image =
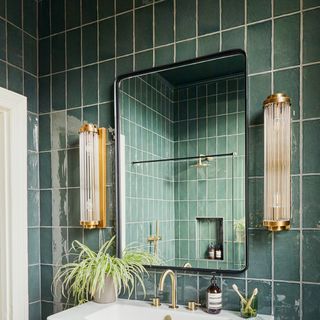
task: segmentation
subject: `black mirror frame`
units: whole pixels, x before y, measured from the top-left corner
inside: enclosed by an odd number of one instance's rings
[[[176,67],[180,67],[199,62],[203,62],[207,60],[217,59],[234,55],[243,55],[245,59],[245,86],[246,90],[245,99],[245,208],[246,230],[246,237],[245,246],[246,250],[245,255],[246,260],[245,267],[240,270],[233,270],[198,268],[187,268],[172,266],[159,266],[155,265],[146,267],[152,270],[164,270],[169,268],[175,271],[182,272],[209,274],[207,273],[224,274],[240,274],[247,270],[249,265],[248,257],[248,238],[249,208],[248,181],[248,147],[249,133],[248,129],[249,119],[249,115],[247,103],[248,84],[247,77],[247,57],[246,52],[241,49],[233,49],[196,58],[184,61],[134,72],[117,77],[114,83],[114,106],[115,140],[115,203],[116,224],[117,240],[121,234],[121,209],[120,192],[121,188],[119,161],[120,157],[119,140],[121,129],[120,131],[119,100],[119,93],[121,81],[129,77],[140,76],[145,74],[163,71]],[[118,257],[121,257],[121,253],[123,249],[120,245],[120,241],[117,241],[116,253]]]

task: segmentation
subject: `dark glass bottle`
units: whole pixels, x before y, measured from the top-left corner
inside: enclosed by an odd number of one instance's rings
[[[207,312],[211,314],[219,314],[222,308],[222,294],[221,290],[217,284],[216,281],[214,274],[211,280],[211,284],[207,289]]]

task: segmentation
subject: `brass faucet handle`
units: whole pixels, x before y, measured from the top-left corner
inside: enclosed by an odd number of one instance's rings
[[[197,307],[202,305],[198,303],[197,303],[194,301],[189,301],[187,307],[188,310],[193,311],[197,310]]]
[[[151,305],[155,307],[157,307],[161,306],[160,299],[159,297],[153,297],[151,300]]]

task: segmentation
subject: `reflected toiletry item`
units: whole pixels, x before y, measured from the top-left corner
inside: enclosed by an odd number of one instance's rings
[[[222,244],[217,244],[215,247],[215,259],[218,260],[223,260],[223,249]]]
[[[215,251],[213,243],[211,243],[210,245],[209,243],[208,250],[208,259],[214,259],[215,257]]]
[[[216,281],[214,274],[211,280],[211,284],[207,289],[207,312],[213,314],[219,314],[222,308],[222,294],[221,290],[217,284]]]

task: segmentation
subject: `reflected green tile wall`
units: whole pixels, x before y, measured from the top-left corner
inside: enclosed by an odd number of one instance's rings
[[[184,1],[104,0],[84,0],[80,11],[80,0],[62,0],[52,6],[49,0],[38,1],[39,24],[39,112],[42,116],[38,124],[45,135],[40,134],[40,182],[42,191],[51,190],[51,180],[57,182],[59,175],[51,178],[51,129],[60,127],[52,123],[53,113],[67,110],[74,112],[75,124],[66,114],[67,120],[61,126],[65,125],[67,158],[76,138],[76,128],[83,119],[84,108],[92,106],[94,111],[90,116],[97,117],[100,123],[113,126],[112,103],[113,99],[112,86],[114,78],[122,72],[171,63],[182,58],[180,39],[192,45],[192,50],[183,53],[194,57],[242,46],[248,54],[249,75],[248,96],[248,108],[250,112],[249,149],[249,199],[251,235],[249,241],[250,262],[248,271],[231,277],[222,277],[225,307],[237,308],[237,298],[229,288],[234,281],[245,291],[257,286],[267,295],[259,299],[259,312],[274,313],[276,319],[314,319],[320,314],[312,298],[319,294],[319,281],[316,277],[320,266],[317,246],[319,230],[315,228],[305,230],[316,223],[316,196],[312,189],[317,187],[317,177],[320,172],[317,139],[319,132],[319,91],[317,87],[320,61],[319,40],[319,20],[320,2],[316,0],[258,0],[219,0],[188,1],[187,8]],[[292,97],[294,114],[294,157],[300,159],[292,164],[292,198],[293,230],[279,236],[273,236],[261,228],[263,205],[263,116],[261,105],[263,100],[272,90],[285,92]],[[15,64],[8,67],[5,46],[0,45],[0,71],[0,85],[28,94],[29,100],[28,110],[37,116],[37,74],[34,70],[34,62],[29,63],[29,58],[19,51],[31,46],[24,32],[12,25],[11,32],[20,34],[14,39],[5,39],[3,27],[7,25],[3,1],[0,1],[0,43],[7,41],[13,54],[9,59]],[[85,239],[82,230],[77,227],[79,190],[69,171],[74,171],[67,159],[64,176],[67,192],[68,228],[68,246],[71,239]],[[295,246],[301,248],[302,259],[290,258],[290,266],[281,258],[278,263],[272,264],[272,260],[282,254],[281,237],[294,239]],[[36,1],[24,1],[21,24],[31,38],[34,46],[38,46],[32,12]],[[66,31],[66,61],[51,56],[50,45],[57,30]],[[53,304],[47,290],[51,275],[44,270],[42,306],[43,318],[53,312]],[[97,24],[97,38],[84,39],[90,49],[79,46],[82,31],[87,23]],[[38,174],[29,173],[29,187],[35,196],[32,207],[39,205]],[[202,300],[209,281],[208,277],[193,275],[200,290],[199,298]],[[29,151],[29,165],[36,169],[39,162],[35,151]],[[31,304],[31,315],[40,313],[40,301]],[[152,34],[146,29],[150,24],[150,9],[155,12],[152,16]],[[143,40],[136,30],[147,30],[148,36]],[[288,267],[288,280],[284,280],[283,267]],[[51,74],[53,63],[60,71],[55,75]],[[194,294],[189,285],[184,295]],[[61,302],[56,302],[54,308],[61,309]],[[94,62],[87,66],[83,61],[87,59]],[[179,293],[184,294],[180,278]],[[40,220],[32,216],[33,224]],[[139,14],[143,11],[147,12],[145,17]],[[20,68],[23,63],[28,72]],[[66,227],[53,227],[52,231]],[[155,293],[150,286],[150,296]],[[50,120],[50,128],[44,128]],[[92,235],[93,242],[99,238]],[[137,298],[142,297],[137,289]],[[101,232],[99,241],[105,236]]]

